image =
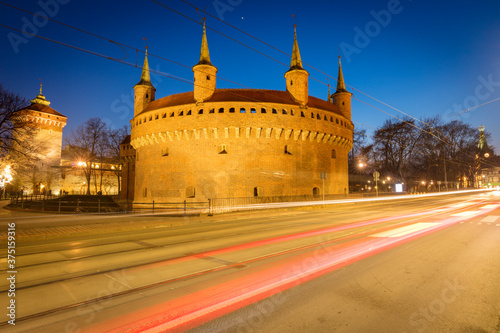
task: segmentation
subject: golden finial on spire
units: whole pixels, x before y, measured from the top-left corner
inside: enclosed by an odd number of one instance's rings
[[[206,17],[203,17],[202,23],[203,27],[202,43],[201,46],[199,63],[197,64],[203,64],[212,65],[210,59],[210,58],[207,39],[206,32],[206,26],[205,21],[206,23]]]
[[[40,77],[39,81],[40,79],[40,93],[38,94],[42,95],[42,88],[43,82],[42,84],[42,80]]]
[[[294,24],[294,39],[292,55],[291,64],[290,69],[303,69],[302,64],[300,53],[297,40],[296,28],[296,24]],[[291,15],[293,16],[295,21],[295,15]]]

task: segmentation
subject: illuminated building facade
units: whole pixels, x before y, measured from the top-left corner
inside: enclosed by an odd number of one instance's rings
[[[286,91],[256,89],[216,89],[217,69],[211,62],[208,48],[206,31],[204,26],[199,62],[193,67],[195,88],[191,91],[155,99],[155,89],[150,80],[147,50],[140,82],[135,85],[135,102],[134,117],[131,121],[131,133],[130,142],[124,142],[122,148],[130,146],[124,168],[131,170],[129,178],[123,176],[123,183],[133,184],[133,198],[135,202],[146,202],[205,201],[212,198],[266,196],[320,195],[324,189],[325,194],[340,194],[348,192],[348,167],[347,156],[352,147],[353,127],[351,120],[351,93],[346,90],[339,59],[337,91],[324,100],[308,95],[308,73],[303,67],[295,33],[290,69],[285,74]]]

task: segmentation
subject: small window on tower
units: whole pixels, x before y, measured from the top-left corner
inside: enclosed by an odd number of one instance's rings
[[[207,80],[210,80],[210,76],[208,74],[206,77]]]
[[[284,109],[282,109],[282,114],[287,115],[287,111]]]
[[[267,112],[265,108],[261,108],[261,113],[266,113]]]
[[[213,108],[209,110],[209,113],[215,113],[215,109]]]
[[[219,113],[224,113],[224,108],[219,108],[219,112],[218,110]]]
[[[305,112],[301,111],[301,117],[305,117],[304,113]]]
[[[186,198],[195,198],[195,187],[191,186],[186,188]]]
[[[277,114],[278,113],[276,109],[274,108],[273,107],[272,112],[273,114]]]
[[[227,154],[226,146],[225,144],[221,144],[220,146],[219,144],[219,154]]]
[[[189,110],[186,115],[190,115],[193,113],[191,112],[193,111]]]
[[[290,83],[290,85],[293,85],[293,80],[291,80]]]
[[[287,155],[292,155],[291,149],[289,145],[285,145],[284,149],[284,153]]]
[[[246,113],[246,109],[244,108],[240,108],[240,113]]]
[[[147,188],[143,188],[143,197],[147,197]]]
[[[332,159],[336,159],[336,151],[334,150],[332,150],[331,155]]]
[[[231,113],[235,113],[235,108],[230,108],[229,112]]]
[[[203,109],[200,109],[198,112],[198,114],[203,114]]]
[[[251,113],[256,113],[256,109],[255,108],[251,108]]]
[[[183,116],[183,111],[180,111],[179,116]]]
[[[254,197],[262,196],[262,188],[260,187],[254,187]]]
[[[149,98],[149,96],[150,95],[146,94],[146,98]]]

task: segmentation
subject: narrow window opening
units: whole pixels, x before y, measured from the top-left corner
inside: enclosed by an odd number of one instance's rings
[[[149,96],[150,95],[146,94],[146,98],[149,98]]]
[[[262,188],[258,187],[254,187],[253,191],[254,197],[257,197],[262,196]]]
[[[200,109],[198,112],[198,114],[203,114],[203,109]]]
[[[291,80],[290,83],[290,85],[293,85],[293,80]]]
[[[273,114],[277,114],[278,113],[276,109],[274,108],[273,107],[272,112]]]
[[[184,115],[182,110],[181,112],[180,110],[179,116],[183,116]]]
[[[166,113],[163,113],[162,118],[166,118]]]
[[[246,112],[245,108],[240,108],[240,113],[246,113]]]
[[[170,117],[174,117],[175,113],[173,111],[170,116]]]
[[[311,118],[315,118],[314,114],[315,113],[311,112]]]
[[[331,155],[332,159],[336,159],[336,151],[334,150],[332,150]]]
[[[213,108],[209,110],[209,113],[212,113],[210,114],[215,113],[215,109]]]
[[[219,154],[227,154],[226,146],[225,144],[221,144],[220,146],[219,144]]]
[[[219,112],[218,110],[219,113],[224,113],[224,108],[219,108]]]
[[[186,198],[195,198],[195,188],[192,186],[186,188]]]
[[[291,149],[289,145],[285,145],[284,149],[284,153],[287,155],[292,155]]]
[[[314,187],[313,190],[313,196],[319,196],[320,194],[320,188],[318,187]]]
[[[155,116],[155,120],[158,120],[159,119],[159,115],[157,113]]]
[[[143,188],[143,197],[147,197],[147,188]]]
[[[317,119],[320,120],[321,120],[321,118],[320,114],[317,114]]]
[[[282,109],[282,114],[287,115],[287,111],[284,109]]]
[[[208,74],[206,77],[207,80],[210,80],[210,76]]]
[[[336,120],[336,124],[339,124],[339,121],[337,117]]]
[[[190,115],[193,113],[191,112],[193,111],[189,110],[186,115]]]
[[[235,113],[235,108],[230,108],[229,112],[231,113]]]
[[[294,111],[295,110],[291,109],[290,114],[292,116],[294,116]]]
[[[256,113],[256,109],[255,108],[251,108],[251,112],[250,110],[251,113]]]
[[[266,109],[265,108],[261,108],[261,113],[267,113]]]
[[[301,111],[301,117],[305,117],[304,113],[305,112]]]

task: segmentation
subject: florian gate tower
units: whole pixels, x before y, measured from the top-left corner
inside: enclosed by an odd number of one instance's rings
[[[323,188],[321,174],[326,173],[324,184],[325,194],[342,194],[348,192],[348,153],[352,149],[353,125],[351,118],[351,94],[346,90],[339,58],[339,67],[337,89],[326,101],[308,95],[308,72],[303,68],[295,31],[290,69],[285,74],[286,91],[256,89],[216,89],[217,70],[210,58],[205,27],[204,25],[199,62],[193,66],[195,90],[168,96],[155,100],[155,89],[150,80],[147,49],[140,81],[134,86],[135,94],[134,117],[131,121],[131,134],[130,143],[135,150],[135,179],[127,180],[134,183],[134,202],[149,202],[204,201],[211,198],[304,195],[320,195]]]

